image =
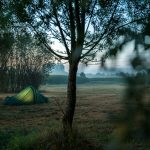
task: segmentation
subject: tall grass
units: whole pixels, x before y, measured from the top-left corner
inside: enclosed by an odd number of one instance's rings
[[[12,139],[8,145],[7,150],[100,150],[102,149],[97,147],[92,143],[91,143],[89,139],[84,135],[86,134],[82,132],[75,129],[66,136],[65,137],[63,131],[60,127],[60,129],[49,129],[43,130],[39,132],[33,132],[30,134],[26,136],[17,136]]]

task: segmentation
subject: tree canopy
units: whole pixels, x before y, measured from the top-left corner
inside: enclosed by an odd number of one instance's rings
[[[147,16],[147,12],[149,8],[148,1],[145,0],[141,2],[139,1],[127,1],[118,0],[116,1],[112,0],[108,1],[100,0],[81,0],[75,1],[67,0],[48,0],[50,1],[40,0],[36,1],[32,0],[20,0],[16,1],[12,1],[12,7],[14,4],[16,15],[20,21],[24,23],[38,36],[40,40],[47,48],[51,52],[58,57],[64,59],[69,59],[73,56],[83,60],[92,60],[95,55],[97,51],[101,51],[108,47],[107,46],[112,44],[111,41],[119,37],[115,36],[122,31],[123,27],[129,27],[133,29],[133,30],[137,29],[136,22],[144,20]],[[53,49],[52,44],[57,44],[59,41],[65,48],[61,50]]]
[[[120,45],[120,36],[129,33],[133,33],[133,31],[139,32],[143,29],[143,24],[137,24],[140,22],[145,22],[149,14],[150,7],[149,0],[112,0],[108,1],[100,0],[20,0],[16,1],[12,0],[9,3],[12,11],[13,10],[15,21],[16,26],[19,25],[26,27],[26,30],[32,34],[36,35],[41,43],[46,47],[46,49],[60,59],[68,60],[69,64],[69,75],[68,82],[67,103],[66,112],[64,118],[64,124],[72,125],[76,101],[76,75],[78,68],[79,61],[86,63],[93,60],[96,55],[97,51],[103,51],[112,48],[112,54],[116,53],[114,48],[112,46],[116,45],[116,41]],[[58,50],[53,47],[54,43],[56,46],[58,42],[62,44],[62,49]]]

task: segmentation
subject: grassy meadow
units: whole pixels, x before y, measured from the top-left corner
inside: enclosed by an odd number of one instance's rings
[[[43,104],[30,105],[18,106],[6,106],[2,104],[4,98],[8,95],[14,95],[10,93],[9,94],[1,93],[0,96],[0,149],[7,149],[11,150],[11,145],[15,141],[17,144],[17,137],[22,137],[22,143],[29,142],[28,139],[34,140],[34,133],[42,137],[49,136],[51,131],[61,130],[61,122],[65,106],[66,96],[66,84],[61,84],[59,85],[49,85],[41,86],[40,89],[41,93],[42,93],[49,98],[49,103]],[[124,93],[125,85],[123,84],[92,84],[88,83],[86,84],[81,84],[77,85],[77,102],[75,115],[74,122],[74,128],[76,129],[90,141],[95,148],[100,150],[105,148],[110,139],[112,131],[115,127],[111,120],[111,116],[114,114],[121,114],[122,110],[121,100]],[[135,149],[139,150],[144,149],[144,143],[133,141]],[[12,148],[12,149],[16,150],[20,148]],[[47,142],[51,143],[50,138]],[[58,147],[53,149],[59,149]]]

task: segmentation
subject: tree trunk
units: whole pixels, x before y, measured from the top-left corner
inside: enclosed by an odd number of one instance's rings
[[[75,64],[70,64],[69,67],[68,83],[67,92],[67,104],[65,112],[63,119],[63,126],[65,131],[73,129],[72,128],[73,119],[74,115],[76,102],[76,77],[78,65],[78,63],[73,63]]]

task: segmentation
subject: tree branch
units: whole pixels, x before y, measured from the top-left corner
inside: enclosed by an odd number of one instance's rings
[[[37,35],[39,39],[42,43],[51,53],[57,57],[59,57],[61,59],[68,60],[68,57],[63,56],[58,54],[53,50],[52,49],[47,43],[41,36],[35,28],[31,23],[28,24],[32,27],[34,31]]]
[[[104,31],[100,37],[96,42],[94,42],[93,46],[84,54],[79,58],[81,59],[83,58],[92,51],[102,39],[103,37],[107,32],[112,21],[114,16],[119,3],[119,0],[118,0],[113,11],[110,19]]]
[[[90,18],[85,32],[84,37],[86,37],[87,32],[89,28],[90,23],[92,18],[94,9],[97,1],[95,0],[95,2],[93,6]]]
[[[66,42],[66,40],[64,36],[63,31],[61,27],[60,22],[57,15],[56,11],[55,6],[53,6],[55,18],[56,18],[57,24],[62,38],[62,40],[66,49],[67,55],[70,56],[70,54],[68,46]]]
[[[124,27],[130,24],[134,23],[138,21],[141,21],[146,19],[148,18],[139,18],[141,19],[136,19],[124,24],[117,27],[112,30],[110,30],[112,31],[108,33],[104,38],[110,35],[111,33],[112,35],[112,32],[119,30],[119,29]]]
[[[72,0],[68,0],[69,2],[69,11],[68,9],[69,13],[70,26],[71,36],[71,50],[75,49],[76,42],[75,33],[75,26],[74,17],[72,5]]]

